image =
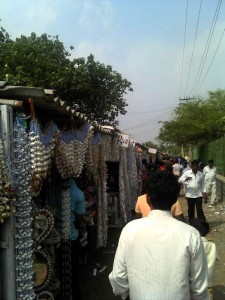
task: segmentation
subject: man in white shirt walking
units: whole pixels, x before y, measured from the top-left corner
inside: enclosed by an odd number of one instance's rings
[[[208,197],[209,195],[210,201],[210,206],[215,204],[216,198],[216,167],[214,166],[214,162],[211,158],[208,162],[208,164],[203,170],[203,174],[205,177],[205,186]]]
[[[195,208],[196,206],[198,220],[199,219],[207,220],[206,219],[203,210],[202,205],[203,197],[206,202],[207,200],[207,196],[205,186],[205,182],[203,174],[201,171],[198,171],[198,162],[197,160],[193,160],[191,164],[191,170],[188,170],[182,174],[182,176],[178,179],[179,183],[183,184],[186,196],[188,207],[188,213],[189,221],[193,219],[195,216]]]
[[[152,175],[151,184],[147,193],[151,200],[151,211],[147,217],[135,220],[128,223],[122,231],[119,242],[114,261],[113,269],[109,276],[110,281],[115,295],[120,295],[124,300],[129,296],[131,300],[209,300],[207,273],[207,265],[203,245],[198,231],[188,225],[173,218],[170,211],[172,206],[177,200],[180,188],[177,179],[171,172],[163,171],[159,171]]]

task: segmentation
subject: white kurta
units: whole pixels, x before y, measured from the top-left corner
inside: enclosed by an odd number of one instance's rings
[[[209,287],[213,287],[214,283],[214,273],[216,262],[216,260],[219,260],[218,254],[216,249],[216,245],[213,243],[207,240],[207,238],[203,237],[202,238],[203,244],[205,251],[208,267],[208,283]]]
[[[197,230],[190,226],[173,218],[170,212],[154,210],[147,217],[132,221],[125,226],[121,234],[114,261],[113,269],[109,276],[110,281],[115,295],[120,295],[124,300],[129,295],[131,300],[209,300],[207,275],[208,277],[206,258],[201,238]]]
[[[216,172],[217,170],[215,166],[214,165],[211,169],[209,166],[205,166],[203,170],[203,174],[205,177],[205,183],[206,193],[207,191],[209,198],[210,196],[210,204],[214,204],[216,200]]]

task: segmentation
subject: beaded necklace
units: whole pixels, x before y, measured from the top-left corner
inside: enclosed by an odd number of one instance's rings
[[[17,299],[22,300],[26,299],[30,300],[34,299],[33,282],[33,261],[32,257],[33,253],[32,247],[33,243],[32,234],[32,218],[31,193],[30,182],[31,178],[30,169],[30,156],[28,138],[24,124],[24,121],[17,115],[14,125],[14,142],[13,147],[14,157],[13,180],[13,184],[16,189],[18,194],[16,220],[16,233],[15,237],[16,251],[16,270],[17,292]]]

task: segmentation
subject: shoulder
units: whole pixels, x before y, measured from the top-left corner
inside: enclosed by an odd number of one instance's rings
[[[147,200],[147,195],[145,194],[140,196],[139,196],[137,201],[139,202],[142,201]]]
[[[133,233],[141,229],[143,222],[144,224],[147,218],[146,216],[146,218],[142,218],[133,220],[126,224],[123,229],[121,233],[121,235],[126,235],[132,233],[133,236]]]
[[[179,221],[175,219],[173,220],[177,222],[176,225],[178,228],[179,226],[179,233],[190,240],[190,241],[201,240],[201,238],[199,232],[193,227],[188,224]]]

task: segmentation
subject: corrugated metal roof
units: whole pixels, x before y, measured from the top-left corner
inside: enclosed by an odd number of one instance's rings
[[[64,101],[54,96],[54,90],[32,87],[16,86],[8,85],[6,81],[0,81],[0,99],[4,99],[4,104],[7,104],[7,98],[9,101],[12,100],[26,102],[26,105],[29,101],[29,97],[33,99],[34,106],[37,110],[41,110],[47,112],[49,116],[53,118],[59,116],[67,117],[71,118],[72,117],[76,118],[80,120],[89,122],[94,128],[102,132],[108,133],[112,133],[112,130],[106,129],[99,125],[94,122],[90,121],[86,115],[75,110]]]

